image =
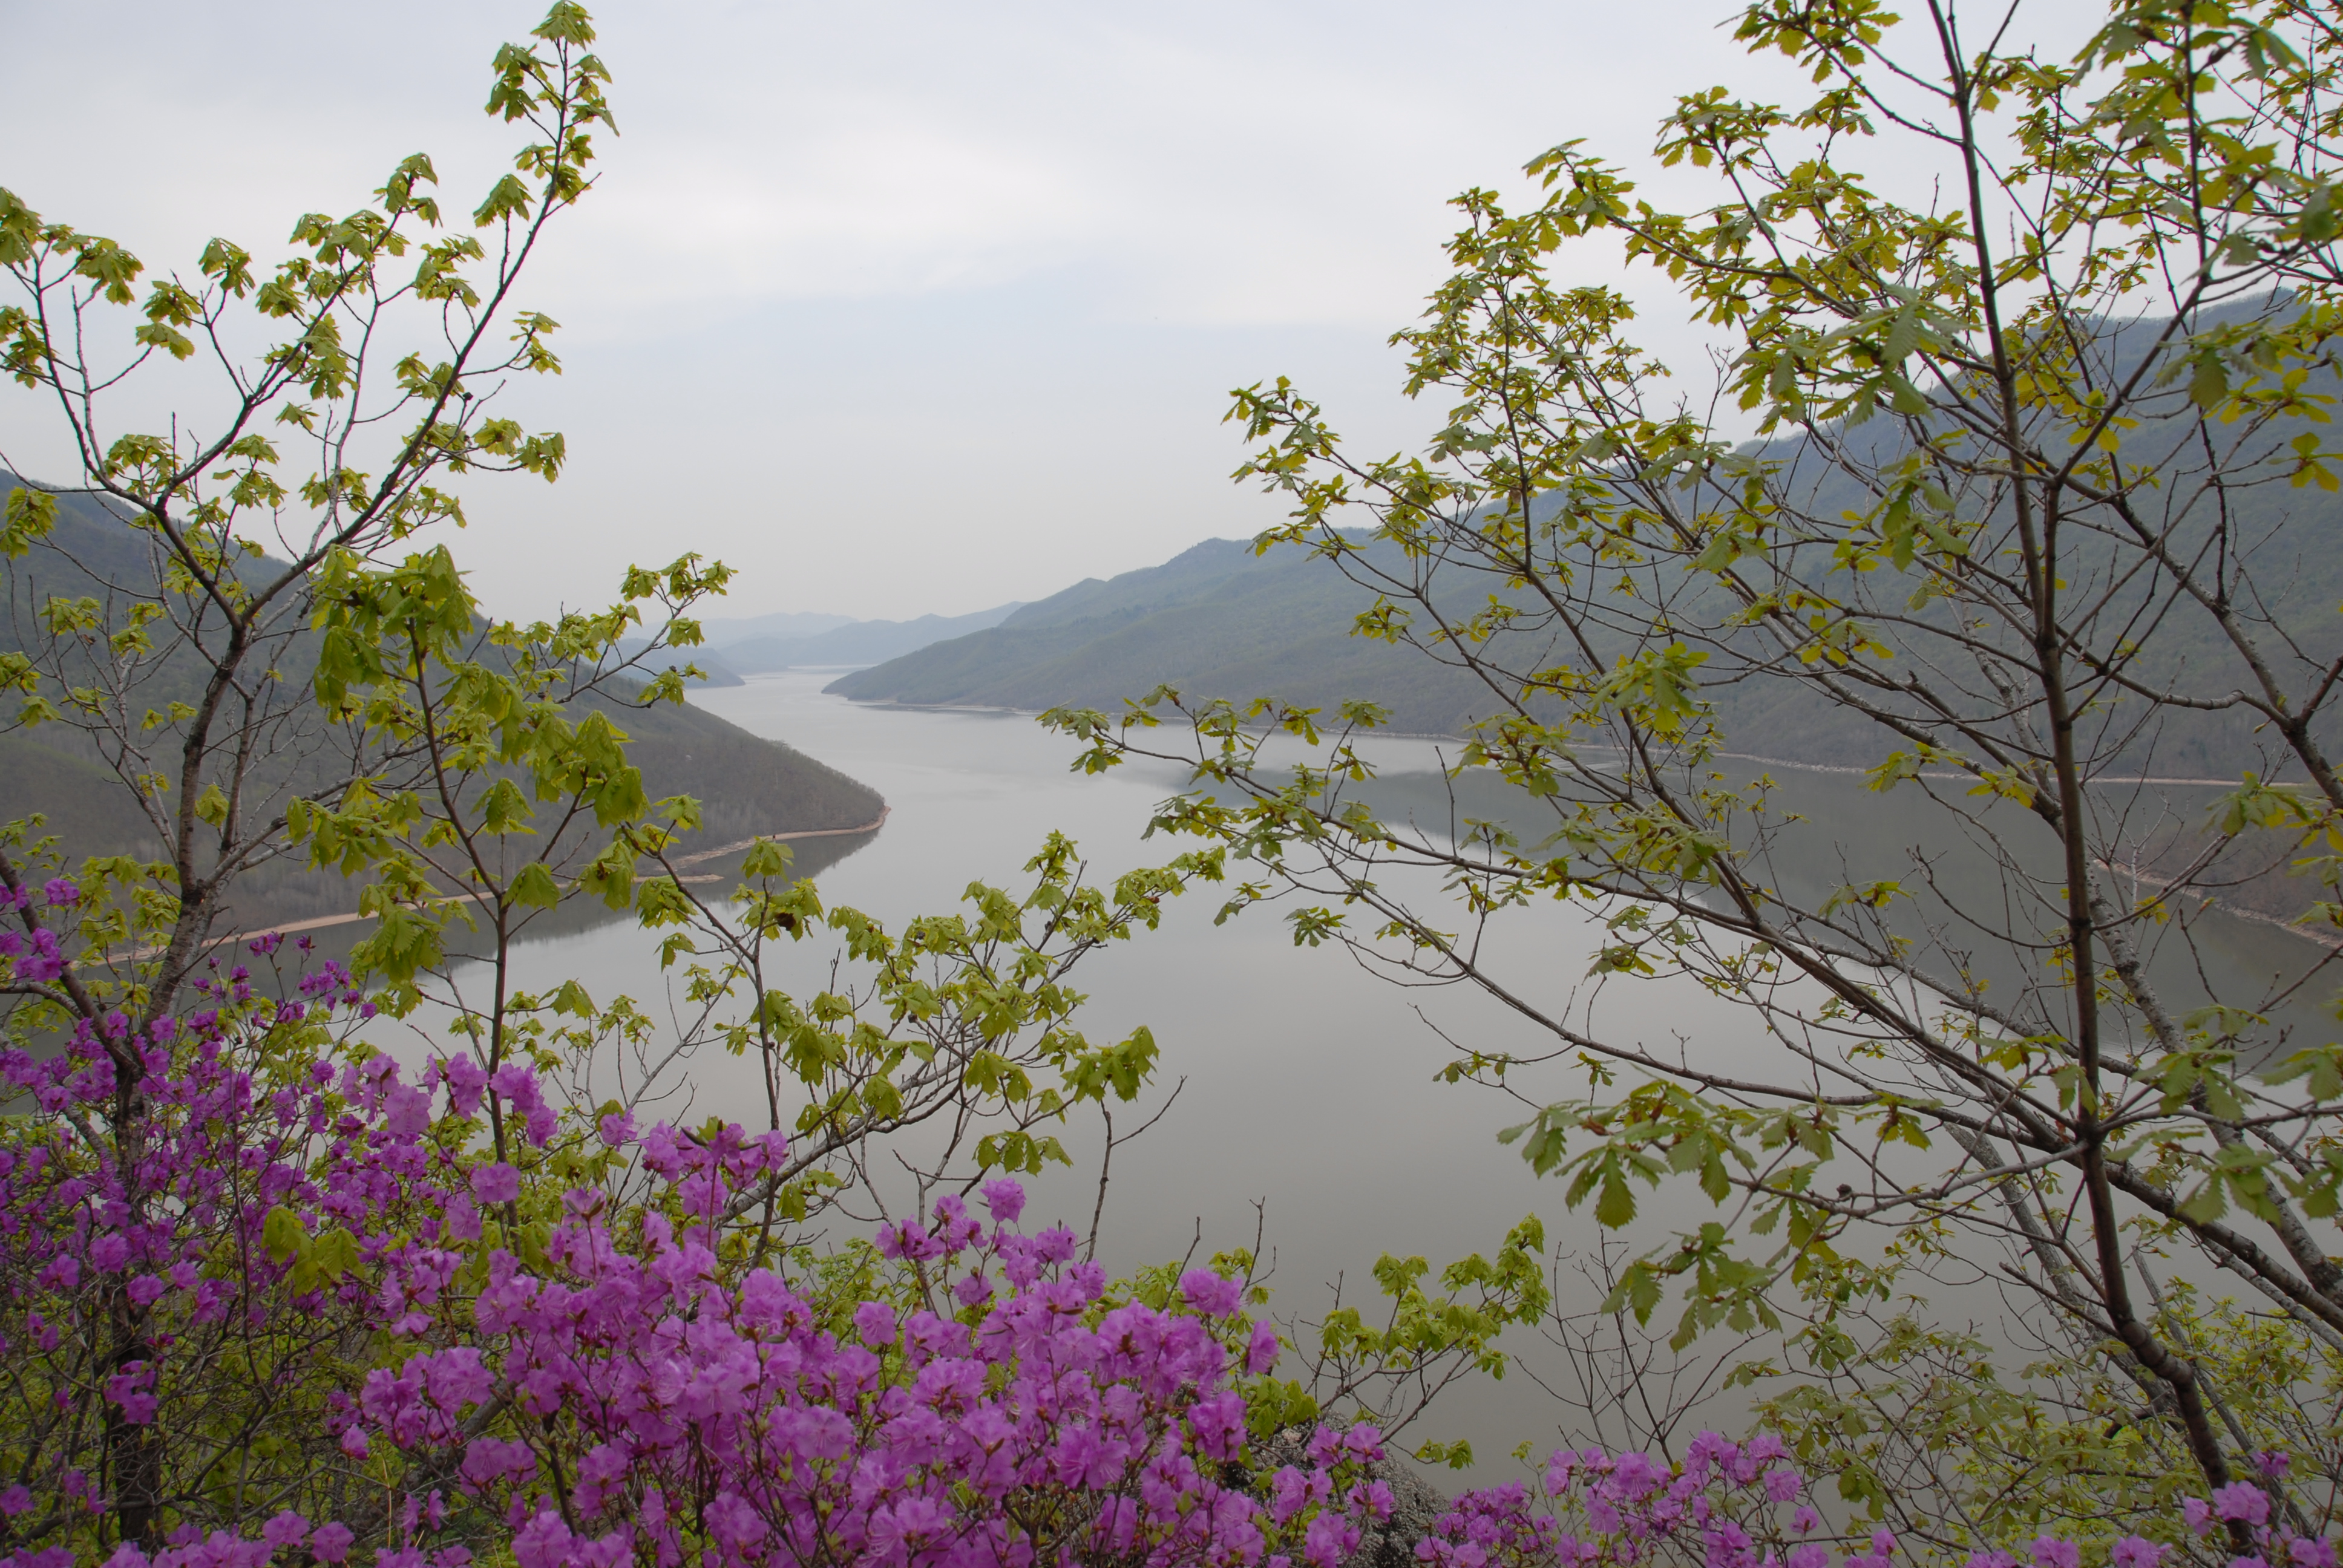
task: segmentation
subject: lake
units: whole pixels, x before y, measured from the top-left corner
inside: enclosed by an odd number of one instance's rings
[[[1083,961],[1075,980],[1092,998],[1078,1024],[1092,1040],[1114,1040],[1146,1023],[1162,1051],[1157,1091],[1126,1130],[1184,1079],[1185,1087],[1151,1132],[1115,1152],[1099,1253],[1111,1271],[1252,1242],[1259,1223],[1274,1261],[1272,1312],[1317,1318],[1336,1292],[1374,1317],[1371,1267],[1384,1251],[1444,1263],[1494,1246],[1524,1213],[1538,1212],[1564,1252],[1586,1253],[1597,1241],[1592,1218],[1566,1211],[1560,1185],[1536,1180],[1495,1132],[1526,1118],[1523,1105],[1484,1089],[1433,1081],[1454,1040],[1520,1049],[1538,1039],[1516,1016],[1475,991],[1398,989],[1362,970],[1342,948],[1297,949],[1272,908],[1215,927],[1216,890],[1203,886],[1172,905],[1161,930]],[[879,789],[891,814],[874,835],[800,844],[828,905],[852,904],[898,929],[909,916],[951,911],[972,879],[1017,890],[1021,866],[1052,829],[1077,839],[1101,880],[1185,847],[1141,838],[1152,807],[1183,781],[1178,772],[1127,767],[1093,779],[1069,770],[1077,748],[1020,715],[858,706],[820,693],[828,673],[799,670],[693,695],[694,702],[756,733],[781,739]],[[1493,940],[1499,960],[1544,1003],[1577,1005],[1610,1033],[1715,1057],[1772,1050],[1750,1018],[1684,984],[1585,985],[1599,926],[1583,908],[1546,907],[1503,921]],[[578,975],[602,1002],[622,990],[658,1014],[667,988],[643,933],[609,922],[527,945],[520,984]],[[1406,1438],[1471,1436],[1489,1474],[1516,1442],[1551,1442],[1563,1413],[1533,1380],[1454,1388]],[[1097,1194],[1098,1122],[1077,1116],[1063,1134],[1076,1167],[1037,1180],[1028,1224],[1059,1219],[1087,1231]],[[744,1063],[711,1051],[689,1064],[689,1105],[671,1101],[659,1114],[754,1121],[762,1094]],[[1780,775],[1837,830],[1865,811],[1875,850],[1905,837],[1899,808],[1833,776]],[[1439,745],[1388,739],[1375,748],[1391,797],[1438,799]],[[1634,1227],[1639,1245],[1708,1216],[1696,1193],[1672,1191]],[[2279,937],[2214,923],[2215,965],[2252,967]],[[812,940],[793,950],[786,984],[801,995],[825,987],[831,949]],[[1518,1334],[1529,1370],[1566,1383],[1571,1369],[1549,1347]],[[1555,1098],[1577,1087],[1551,1070],[1526,1090]],[[1559,1282],[1583,1306],[1596,1297],[1565,1269]],[[1966,1310],[1995,1311],[1990,1292]]]

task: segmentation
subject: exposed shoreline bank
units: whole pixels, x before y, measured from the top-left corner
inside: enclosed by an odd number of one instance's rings
[[[773,842],[865,834],[879,831],[892,812],[888,806],[870,823],[847,828],[796,830],[765,834],[676,859],[674,865],[689,866],[745,851],[759,842]],[[271,935],[283,936],[378,918],[364,912],[346,912],[253,929],[206,940],[198,951]],[[695,884],[721,880],[720,873],[678,877],[679,882]],[[133,960],[150,956],[160,950],[149,948],[122,955]],[[478,902],[480,893],[454,895],[457,902]]]

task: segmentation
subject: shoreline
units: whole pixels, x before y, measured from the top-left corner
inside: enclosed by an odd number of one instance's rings
[[[921,703],[892,699],[840,699],[860,709],[891,708],[908,711],[1035,717],[1047,710],[976,703]],[[2234,779],[2144,775],[2096,777],[2087,781],[2090,787],[2156,786],[2234,788],[2241,781]],[[1715,753],[1718,759],[1742,761],[1811,773],[1861,776],[1872,769],[1854,765],[1811,762],[1734,751]],[[1377,729],[1364,733],[1374,738],[1470,744],[1470,738],[1445,732],[1416,732]],[[1924,771],[1916,777],[1947,781],[1969,779],[1974,776],[1950,769]],[[1584,749],[1616,751],[1619,748],[1590,745]],[[766,672],[768,677],[789,671]]]
[[[2331,951],[2343,951],[2343,936],[2329,936],[2307,929],[2298,922],[2239,906],[2197,890],[2179,890],[2197,905],[2200,913],[2213,912],[2285,933]],[[971,703],[915,703],[893,699],[842,699],[865,709],[891,708],[908,711],[949,712],[1032,717],[1043,710]],[[2221,778],[2142,775],[2094,778],[2087,782],[2094,788],[2236,788],[2239,780]],[[1715,754],[1717,759],[1821,775],[1862,776],[1871,769],[1855,766],[1809,762],[1730,750]],[[1379,738],[1465,744],[1466,739],[1451,734],[1375,730],[1368,733]],[[1929,769],[1917,776],[1925,779],[1958,782],[1973,776],[1956,771]]]
[[[766,834],[676,859],[673,864],[680,868],[745,851],[758,843],[857,835],[879,831],[892,812],[890,805],[870,823],[841,829],[805,829]],[[348,912],[267,926],[207,939],[197,945],[196,951],[272,935],[281,936],[337,926],[378,918],[364,912]],[[722,880],[719,873],[677,877],[678,882],[697,884]],[[148,957],[163,950],[148,947],[120,956],[132,960]],[[453,894],[453,901],[478,902],[483,895],[478,893]]]

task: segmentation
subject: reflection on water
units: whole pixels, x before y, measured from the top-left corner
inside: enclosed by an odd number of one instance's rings
[[[1914,782],[1879,793],[1851,769],[1807,770],[1726,757],[1715,764],[1714,787],[1744,792],[1763,785],[1771,849],[1750,871],[1785,902],[1811,911],[1843,889],[1893,879],[1904,891],[1885,911],[1894,930],[1915,943],[1915,964],[1936,980],[1964,972],[1984,982],[1989,1000],[2007,1007],[2026,986],[2058,987],[2051,959],[2066,921],[2059,842],[2037,816],[2015,801],[1969,799],[1966,781],[1929,780],[1939,799]],[[2270,1026],[2259,1038],[2293,1050],[2332,1029],[2325,1000],[2343,982],[2335,956],[2300,933],[2183,898],[2172,901],[2170,920],[2133,924],[2131,937],[2174,1017],[2218,1000],[2266,1012]],[[1502,825],[1534,845],[1559,825],[1555,814],[1483,769],[1453,779],[1400,757],[1361,793],[1380,817],[1444,833],[1454,824],[1476,820]],[[2167,827],[2197,830],[2229,781],[2107,786],[2093,792],[2099,831],[2128,840],[2149,839]],[[2106,868],[2105,890],[2122,907],[2156,895],[2157,878],[2121,865]],[[2299,909],[2318,893],[2316,882],[2273,878]],[[1755,829],[1744,819],[1735,837],[1746,849]],[[2005,854],[2026,874],[2005,876]],[[2286,858],[2270,849],[2257,864]]]
[[[1162,1048],[1161,1091],[1186,1085],[1152,1132],[1116,1151],[1100,1255],[1112,1270],[1253,1242],[1260,1203],[1276,1262],[1274,1311],[1318,1316],[1340,1279],[1347,1300],[1372,1308],[1371,1266],[1382,1252],[1422,1253],[1437,1265],[1493,1246],[1524,1213],[1537,1211],[1565,1251],[1593,1249],[1592,1218],[1566,1212],[1558,1185],[1538,1182],[1494,1132],[1524,1118],[1523,1105],[1485,1090],[1434,1083],[1454,1040],[1485,1049],[1534,1049],[1537,1036],[1521,1019],[1478,993],[1454,988],[1402,990],[1361,971],[1339,948],[1297,949],[1271,909],[1215,927],[1213,892],[1201,888],[1172,906],[1161,930],[1086,961],[1075,977],[1091,998],[1079,1026],[1093,1040],[1119,1039],[1143,1022]],[[868,839],[817,840],[824,901],[856,906],[898,928],[909,916],[952,910],[971,880],[1017,887],[1020,867],[1053,829],[1076,839],[1101,879],[1175,854],[1182,845],[1141,840],[1151,808],[1183,779],[1131,766],[1095,779],[1069,770],[1076,746],[1015,715],[858,707],[819,693],[825,676],[800,671],[696,694],[693,701],[755,732],[779,739],[881,791],[892,813]],[[1615,984],[1597,994],[1584,979],[1596,940],[1584,909],[1546,906],[1510,919],[1492,936],[1490,957],[1542,1004],[1593,1018],[1608,1037],[1719,1060],[1775,1052],[1749,1018],[1686,986]],[[524,988],[576,975],[603,1001],[622,990],[657,1015],[668,993],[649,940],[628,925],[603,922],[529,945],[519,957]],[[1552,1442],[1557,1412],[1533,1381],[1460,1387],[1409,1438],[1471,1436],[1492,1473],[1517,1441]],[[1431,742],[1379,744],[1381,808],[1444,821],[1448,796]],[[1041,1179],[1028,1219],[1088,1227],[1097,1195],[1098,1126],[1078,1120],[1064,1137],[1077,1167]],[[1857,781],[1784,775],[1815,816],[1874,824],[1857,854],[1891,850],[1906,830],[1893,798],[1856,798]],[[690,1063],[688,1094],[661,1113],[750,1119],[763,1094],[747,1064],[712,1052]],[[1639,1246],[1710,1216],[1697,1193],[1670,1190],[1637,1224]],[[790,950],[780,983],[807,991],[829,985],[831,950],[810,941]],[[1523,1091],[1553,1099],[1578,1088],[1556,1070]],[[1499,816],[1503,801],[1468,800],[1468,815]]]

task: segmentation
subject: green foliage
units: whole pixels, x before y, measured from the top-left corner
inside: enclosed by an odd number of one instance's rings
[[[243,912],[233,893],[293,866],[372,920],[349,964],[376,1003],[488,1074],[522,1067],[545,1077],[550,1108],[491,1098],[479,1138],[467,1114],[426,1130],[455,1170],[509,1164],[520,1183],[459,1258],[458,1293],[477,1288],[495,1250],[539,1261],[568,1195],[605,1182],[627,1203],[643,1184],[604,1127],[657,1105],[700,1050],[748,1057],[766,1091],[741,1121],[789,1137],[789,1151],[719,1217],[728,1262],[785,1254],[821,1286],[820,1310],[840,1317],[877,1288],[867,1248],[803,1252],[798,1231],[900,1152],[919,1207],[989,1172],[1064,1162],[1068,1119],[1142,1097],[1159,1064],[1150,1031],[1094,1042],[1081,1030],[1077,962],[1160,925],[1162,901],[1223,872],[1215,846],[1098,883],[1071,839],[1050,836],[1013,888],[971,883],[958,910],[888,926],[827,902],[769,832],[778,819],[869,829],[884,805],[854,782],[682,708],[689,668],[649,662],[701,640],[697,607],[729,586],[729,569],[694,555],[627,570],[609,604],[524,625],[488,616],[436,528],[468,520],[444,475],[509,473],[559,478],[567,442],[488,412],[502,377],[558,371],[551,319],[512,297],[547,226],[591,189],[594,134],[612,122],[588,17],[567,1],[495,59],[489,111],[527,138],[472,214],[488,238],[447,231],[428,157],[406,158],[357,212],[304,215],[275,265],[215,238],[192,275],[154,282],[122,246],[42,217],[0,191],[0,262],[15,291],[0,312],[0,367],[61,417],[86,466],[70,485],[1,480],[0,541],[16,625],[0,663],[15,711],[0,722],[0,778],[58,784],[79,844],[45,835],[38,818],[0,824],[0,876],[16,909],[66,870],[78,887],[55,964],[0,958],[0,1040],[19,1051],[82,1028],[114,1075],[99,1113],[20,1130],[132,1171],[163,1108],[144,1099],[142,1042],[189,1010],[266,1006],[205,966]],[[257,1241],[293,1297],[327,1305],[236,1324],[235,1360],[206,1362],[202,1432],[171,1432],[168,1464],[127,1422],[108,1425],[105,1538],[156,1542],[171,1510],[256,1524],[303,1487],[389,1497],[395,1469],[330,1453],[329,1402],[408,1353],[329,1310],[382,1283],[350,1230],[288,1197],[267,1211]],[[588,906],[633,921],[675,978],[670,1011],[572,978],[534,991],[519,985],[519,943]],[[264,347],[226,368],[229,416],[116,435],[115,394],[152,365],[258,335]],[[253,1087],[264,1102],[296,1061],[330,1055],[357,1069],[375,1050],[287,1012]],[[146,1312],[126,1306],[91,1328],[93,1353],[126,1367],[154,1357]],[[778,983],[777,944],[832,946],[830,988],[807,996]],[[107,1225],[132,1231],[186,1196],[133,1186]],[[81,323],[127,311],[127,358],[109,363]],[[740,775],[710,795],[657,787],[697,751],[699,771]],[[1263,1419],[1294,1419],[1309,1395],[1258,1380]],[[419,303],[434,328],[405,342]]]
[[[1530,203],[1466,190],[1445,278],[1396,344],[1444,423],[1421,456],[1355,457],[1319,406],[1282,378],[1237,390],[1230,414],[1252,447],[1242,473],[1291,508],[1257,545],[1347,588],[1358,640],[1482,689],[1443,815],[1408,819],[1367,741],[1374,684],[1244,702],[1187,686],[1047,714],[1096,772],[1141,756],[1190,769],[1153,825],[1231,851],[1230,914],[1282,900],[1300,943],[1339,942],[1409,981],[1483,987],[1536,1034],[1515,1047],[1460,1040],[1440,1076],[1498,1087],[1530,1111],[1504,1137],[1606,1230],[1636,1224],[1645,1191],[1679,1182],[1713,1215],[1638,1245],[1604,1305],[1641,1324],[1669,1310],[1677,1354],[1712,1335],[1777,1335],[1818,1374],[1861,1359],[1836,1340],[1915,1270],[1956,1260],[2016,1274],[2088,1357],[2119,1353],[2160,1392],[2159,1436],[2216,1487],[2247,1462],[2197,1379],[2181,1325],[2154,1321],[2131,1248],[2141,1231],[2242,1277],[2287,1312],[2273,1332],[2343,1335],[2333,1045],[2297,1003],[2332,957],[2309,944],[2224,967],[2197,942],[2202,904],[2290,866],[2325,893],[2338,873],[2338,556],[2323,548],[2343,309],[2329,204],[2342,166],[2325,110],[2343,55],[2325,20],[2285,0],[2213,8],[2117,9],[2077,60],[2046,58],[2012,30],[1966,37],[1951,13],[1903,22],[1868,4],[1760,4],[1744,10],[1737,37],[1797,61],[1811,84],[1789,105],[1688,91],[1658,128],[1658,161],[1714,176],[1706,203],[1671,212],[1583,141],[1534,158]],[[1863,864],[1844,823],[1804,819],[1750,763],[1783,757],[1849,764],[1905,810],[1896,865]],[[1569,282],[1588,245],[1623,256],[1714,333],[1715,384],[1686,393],[1631,336],[1636,309],[1620,288]],[[1612,987],[1697,988],[1740,1021],[1664,1050],[1600,1004]],[[1584,949],[1584,984],[1560,1002],[1552,973],[1509,974],[1492,922],[1540,920],[1538,952]],[[1907,205],[1856,172],[1885,156],[1935,205]],[[2172,780],[2243,777],[2210,810]],[[1896,1485],[1848,1469],[1851,1499],[1881,1504]]]
[[[2188,1544],[2176,1506],[2199,1483],[2190,1456],[2150,1388],[2111,1364],[2098,1345],[2058,1346],[2023,1364],[1974,1331],[1936,1325],[1904,1311],[1871,1324],[1860,1341],[1845,1332],[1815,1336],[1810,1372],[1757,1402],[1758,1417],[1859,1516],[1921,1528],[1954,1553],[2058,1533],[2090,1537],[2141,1530],[2174,1546]],[[2305,1335],[2283,1318],[2242,1310],[2176,1282],[2166,1288],[2157,1326],[2188,1349],[2240,1453],[2287,1452],[2297,1484],[2281,1487],[2282,1504],[2313,1532],[2333,1527],[2328,1480],[2337,1470],[2343,1360],[2324,1339]]]
[[[1374,1422],[1392,1438],[1417,1421],[1441,1392],[1468,1375],[1503,1379],[1513,1359],[1503,1341],[1508,1330],[1536,1326],[1551,1311],[1554,1299],[1546,1273],[1544,1227],[1534,1214],[1510,1230],[1492,1258],[1474,1252],[1443,1268],[1435,1278],[1425,1258],[1382,1255],[1372,1271],[1381,1299],[1372,1310],[1337,1302],[1317,1322],[1293,1325],[1292,1342],[1302,1352],[1308,1375],[1276,1397],[1293,1399],[1306,1390],[1312,1409],[1355,1411]],[[1434,1441],[1418,1445],[1418,1459],[1467,1469],[1472,1463],[1470,1442]]]

